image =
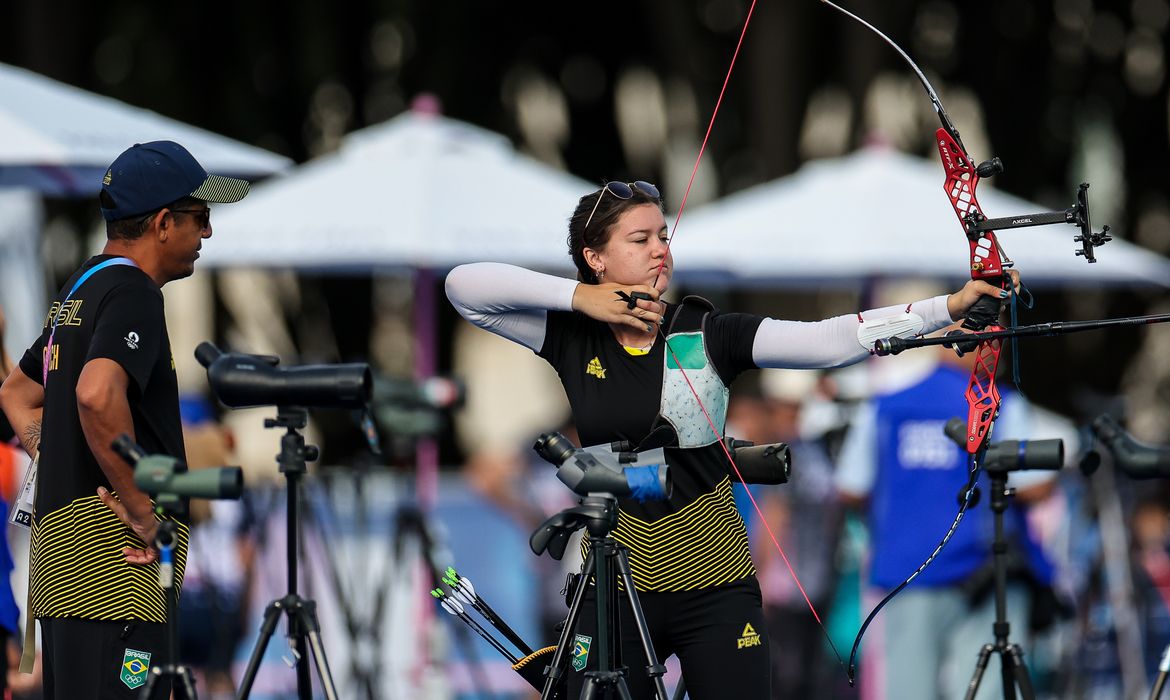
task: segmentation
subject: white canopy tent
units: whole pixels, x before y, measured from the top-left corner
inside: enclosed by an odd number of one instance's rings
[[[516,152],[506,137],[446,117],[411,112],[347,136],[338,152],[310,161],[285,178],[258,186],[246,200],[216,213],[215,240],[205,248],[202,264],[215,267],[254,266],[361,272],[387,268],[446,269],[467,261],[496,260],[561,272],[572,269],[565,242],[567,220],[582,195],[597,187]]]
[[[735,286],[814,282],[822,284],[859,284],[871,278],[962,278],[969,263],[968,245],[944,193],[941,164],[885,149],[871,148],[839,158],[810,162],[796,173],[718,200],[682,217],[672,249],[678,267],[688,278]],[[1077,229],[1067,224],[1003,230],[996,235],[1031,287],[1059,284],[1095,285],[1133,283],[1170,286],[1170,260],[1117,238],[1097,250],[1098,263],[1090,264],[1074,254]],[[1048,208],[995,190],[985,181],[977,194],[988,218],[1038,213]]]
[[[6,64],[0,64],[0,188],[4,221],[0,228],[0,298],[9,320],[5,341],[11,353],[19,353],[39,331],[45,312],[45,285],[38,253],[43,214],[42,197],[86,197],[96,195],[106,168],[120,152],[134,143],[165,139],[177,141],[187,147],[209,171],[253,180],[279,172],[293,163],[287,158],[133,106],[50,79],[45,76]]]
[[[105,169],[119,153],[134,143],[169,139],[183,144],[210,172],[254,179],[276,173],[292,165],[292,161],[284,157],[110,98],[77,88],[21,68],[0,63],[0,187],[30,188],[50,197],[70,197],[96,195]]]

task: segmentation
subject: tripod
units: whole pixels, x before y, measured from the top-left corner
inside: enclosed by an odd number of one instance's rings
[[[992,546],[994,571],[995,620],[993,624],[994,642],[986,644],[981,648],[974,673],[967,690],[964,700],[974,700],[991,654],[1000,654],[1003,695],[1005,700],[1015,700],[1018,686],[1022,700],[1034,700],[1034,693],[1020,646],[1009,642],[1010,625],[1006,619],[1007,543],[1004,534],[1003,515],[1008,506],[1008,500],[1012,493],[1007,487],[1007,471],[993,466],[988,468],[991,481],[990,505],[994,514],[994,537]]]
[[[178,648],[177,599],[173,577],[173,555],[177,526],[172,518],[174,514],[163,504],[166,499],[160,495],[157,500],[162,518],[153,543],[160,552],[159,584],[165,591],[167,614],[168,664],[152,667],[140,695],[144,700],[151,700],[156,693],[156,689],[173,687],[175,700],[196,700],[195,684],[190,669],[178,663]]]
[[[556,651],[548,668],[541,698],[545,700],[552,698],[562,676],[566,673],[569,654],[577,644],[569,642],[577,625],[591,570],[595,582],[597,619],[596,649],[598,669],[585,673],[585,683],[580,697],[584,699],[615,697],[630,700],[631,696],[626,681],[626,668],[621,665],[618,575],[621,580],[636,623],[643,651],[648,662],[646,669],[659,700],[668,700],[663,677],[667,668],[658,662],[650,640],[649,629],[636,592],[626,550],[609,536],[618,519],[616,497],[606,492],[583,497],[579,506],[565,510],[546,520],[530,539],[531,548],[539,555],[547,549],[558,560],[571,533],[583,527],[587,529],[590,548],[582,569],[584,573],[574,593],[568,616],[556,646]]]
[[[307,411],[301,407],[279,406],[277,419],[265,419],[265,428],[285,428],[288,432],[281,438],[281,451],[277,458],[279,469],[287,479],[287,554],[288,592],[285,597],[272,601],[265,610],[260,633],[241,682],[237,698],[243,700],[249,696],[262,658],[282,613],[289,617],[289,643],[296,661],[298,696],[299,700],[312,700],[312,686],[306,652],[311,650],[319,678],[327,700],[337,700],[337,695],[321,640],[315,602],[297,595],[297,553],[299,486],[300,480],[307,470],[305,462],[317,459],[318,451],[315,446],[306,446],[302,435],[298,431],[307,425]]]

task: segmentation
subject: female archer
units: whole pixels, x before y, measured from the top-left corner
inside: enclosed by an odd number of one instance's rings
[[[1008,293],[983,281],[970,281],[954,294],[812,322],[787,321],[749,314],[721,312],[699,297],[686,297],[678,305],[661,302],[674,271],[662,198],[654,184],[612,182],[581,198],[569,222],[568,248],[578,273],[575,281],[489,261],[459,266],[446,279],[447,296],[463,317],[478,326],[530,348],[558,371],[583,447],[622,440],[638,445],[653,433],[658,444],[664,430],[670,435],[666,454],[674,485],[667,501],[619,500],[619,521],[611,536],[628,549],[632,573],[658,659],[677,654],[691,698],[770,697],[769,655],[760,595],[745,528],[732,500],[732,471],[721,445],[730,384],[742,371],[764,367],[829,368],[851,364],[869,356],[875,338],[909,336],[935,331],[960,318],[984,294],[999,300]],[[636,627],[630,615],[622,615],[622,649],[641,649]],[[593,638],[596,621],[587,595],[575,634]],[[633,698],[649,697],[651,684],[643,674],[634,672],[626,679]],[[585,674],[576,672],[569,679],[569,698],[579,695]],[[625,665],[638,671],[647,665],[627,656]],[[595,659],[588,659],[584,670],[595,668]]]

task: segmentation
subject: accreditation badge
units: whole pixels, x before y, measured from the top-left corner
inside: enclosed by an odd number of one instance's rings
[[[30,530],[31,528],[36,486],[37,471],[39,460],[39,450],[38,453],[32,460],[26,469],[20,490],[9,514],[9,523]]]

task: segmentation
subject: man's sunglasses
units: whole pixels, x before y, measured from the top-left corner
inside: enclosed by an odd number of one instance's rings
[[[632,198],[635,190],[657,200],[661,200],[660,192],[654,184],[640,180],[629,183],[614,181],[607,182],[599,192],[596,202],[582,230],[583,234],[587,230],[602,198],[607,191],[618,199],[625,200]]]
[[[190,209],[169,209],[173,213],[183,213],[192,215],[201,229],[206,229],[210,227],[210,217],[211,209],[207,206],[206,208]]]

